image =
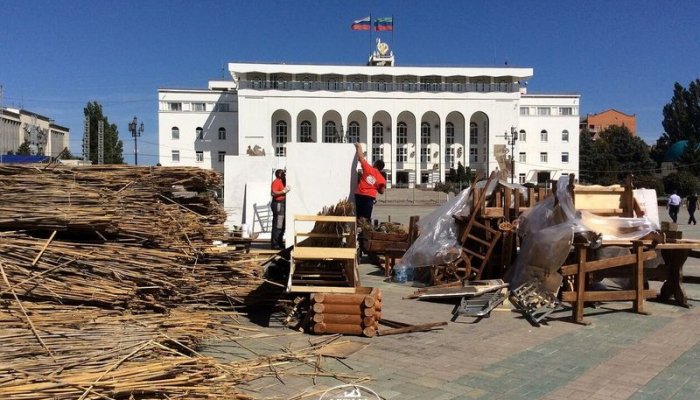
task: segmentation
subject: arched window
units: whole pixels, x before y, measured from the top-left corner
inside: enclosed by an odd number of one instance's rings
[[[445,126],[446,134],[446,143],[447,145],[451,145],[455,143],[455,137],[454,124],[450,122],[447,122]]]
[[[171,132],[171,138],[174,139],[179,139],[180,137],[180,131],[178,127],[172,127]]]
[[[334,143],[338,141],[338,137],[337,133],[336,124],[332,121],[328,121],[324,126],[323,142],[326,143]]]
[[[470,125],[470,145],[477,145],[478,143],[478,126],[475,122],[471,122]]]
[[[218,131],[218,136],[219,140],[226,140],[226,129],[222,127],[220,127]]]
[[[312,142],[312,137],[311,124],[310,122],[305,120],[305,121],[301,122],[300,127],[299,141],[302,142]]]
[[[407,144],[408,142],[408,131],[406,123],[402,122],[399,122],[397,126],[397,144],[401,145],[402,144]]]
[[[518,141],[522,142],[526,142],[526,131],[524,130],[520,130],[519,134]]]
[[[562,133],[562,142],[569,142],[569,134],[568,130],[563,130]]]
[[[548,134],[547,130],[542,130],[540,134],[540,138],[541,142],[547,142],[548,140]]]
[[[383,124],[380,122],[375,122],[373,125],[373,144],[383,144],[384,142],[384,136],[383,138],[384,129]]]
[[[203,135],[204,137],[203,130],[201,127],[197,127],[196,130],[196,138],[199,140],[203,140]]]
[[[283,144],[287,142],[288,134],[288,126],[286,122],[281,120],[276,123],[275,139],[275,143]]]
[[[429,123],[424,121],[421,125],[421,144],[424,145],[429,145],[431,140],[431,127]]]
[[[360,124],[354,121],[349,124],[347,134],[348,142],[351,143],[359,143],[360,139]]]

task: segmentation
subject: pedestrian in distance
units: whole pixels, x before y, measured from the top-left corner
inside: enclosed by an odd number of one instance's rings
[[[691,224],[697,225],[697,222],[695,218],[694,214],[697,208],[698,203],[698,199],[697,194],[693,192],[687,198],[687,204],[686,204],[689,215],[688,225],[689,224],[693,223]]]
[[[286,209],[286,194],[290,191],[290,187],[286,185],[286,174],[284,170],[280,169],[275,171],[275,178],[271,185],[271,197],[272,195],[271,207],[273,216],[272,221],[271,244],[271,249],[284,249],[284,236],[286,225],[285,217]]]
[[[677,193],[677,191],[673,191],[673,194],[669,198],[667,203],[667,207],[670,216],[673,222],[677,224],[677,218],[681,203],[681,197]]]
[[[384,162],[380,160],[375,161],[373,165],[368,164],[363,152],[362,147],[359,143],[355,143],[356,152],[357,158],[361,165],[362,171],[362,175],[359,181],[355,194],[355,205],[357,220],[364,219],[371,223],[373,206],[376,200],[377,194],[383,194],[386,186],[386,180],[381,172],[384,167]]]

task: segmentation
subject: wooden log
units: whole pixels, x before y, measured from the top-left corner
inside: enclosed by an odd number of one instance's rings
[[[377,331],[374,327],[369,327],[363,328],[362,326],[353,324],[330,324],[322,322],[313,325],[313,332],[321,334],[326,333],[338,333],[342,334],[363,335],[368,337],[372,337],[376,335]]]
[[[363,305],[366,307],[371,307],[375,304],[376,300],[373,296],[360,294],[325,293],[314,293],[312,300],[315,303],[334,304],[357,305]]]
[[[374,307],[367,308],[363,308],[358,305],[330,304],[318,303],[314,303],[312,308],[315,313],[334,314],[352,315],[373,316],[376,311]]]
[[[316,323],[325,322],[323,323],[338,324],[360,324],[364,326],[373,326],[376,321],[374,316],[351,315],[335,314],[331,314],[317,313],[312,315],[312,321]]]
[[[415,325],[411,325],[397,328],[383,330],[379,330],[378,333],[379,336],[383,336],[396,334],[416,332],[427,331],[437,327],[447,325],[447,322],[434,322],[436,323],[431,323]]]

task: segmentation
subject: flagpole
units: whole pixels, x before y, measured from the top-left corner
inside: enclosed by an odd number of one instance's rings
[[[369,34],[370,32],[369,38],[370,38],[369,42],[370,58],[372,55],[372,20],[371,13],[369,13],[369,20],[370,18],[369,25],[370,23],[369,30]]]
[[[392,15],[392,28],[391,33],[392,31],[391,38],[391,46],[394,47],[394,29],[395,27],[393,13]]]

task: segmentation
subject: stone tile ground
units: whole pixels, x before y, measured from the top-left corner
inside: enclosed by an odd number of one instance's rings
[[[645,307],[652,315],[639,315],[630,312],[632,302],[608,303],[596,309],[586,309],[584,318],[592,324],[585,327],[567,322],[571,310],[566,309],[552,315],[552,319],[544,326],[532,327],[519,313],[509,310],[495,310],[491,317],[474,324],[470,318],[461,318],[437,331],[383,337],[351,339],[370,343],[367,347],[344,360],[324,359],[318,375],[342,374],[346,380],[370,378],[361,384],[374,390],[386,399],[633,399],[700,399],[700,327],[700,285],[686,282],[685,287],[692,309],[649,301]],[[383,313],[385,318],[412,323],[449,321],[453,304],[401,300],[416,289],[407,285],[384,282],[380,269],[370,264],[361,264],[362,285],[381,287],[384,296]],[[232,361],[255,354],[275,354],[286,348],[301,348],[317,337],[287,330],[274,320],[270,327],[257,327],[267,337],[240,339],[245,349],[233,343],[219,343],[208,352]],[[315,371],[303,366],[291,370],[306,376],[282,375],[282,380],[268,377],[255,381],[245,390],[260,398],[319,398],[320,390],[345,382],[331,377],[318,377],[314,382],[309,375]],[[700,276],[700,261],[688,260],[685,271]],[[685,226],[686,237],[700,238],[700,228]],[[412,210],[394,210],[393,215],[411,215]],[[660,282],[651,282],[652,288],[658,289]]]

